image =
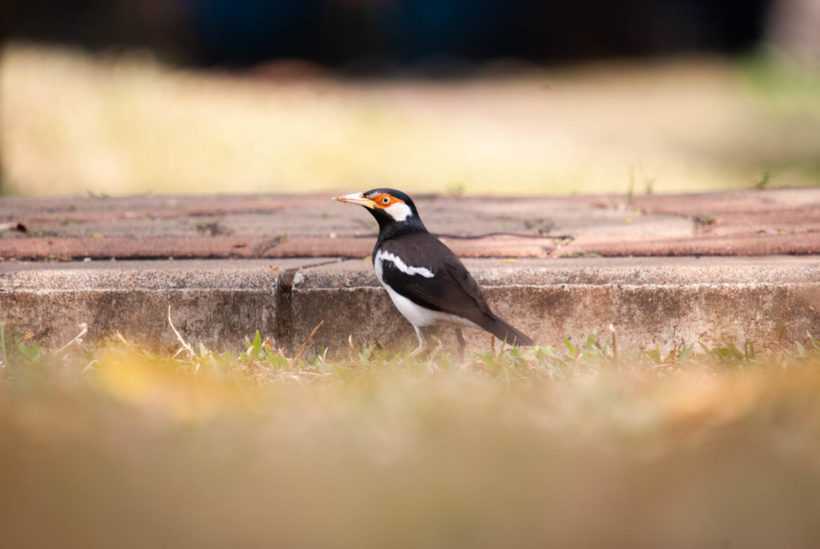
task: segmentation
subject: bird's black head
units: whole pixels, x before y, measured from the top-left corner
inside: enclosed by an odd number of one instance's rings
[[[380,239],[388,238],[397,234],[409,232],[426,231],[415,205],[409,196],[398,190],[387,188],[378,188],[364,192],[334,197],[338,201],[362,205],[372,214],[379,224],[380,232]]]

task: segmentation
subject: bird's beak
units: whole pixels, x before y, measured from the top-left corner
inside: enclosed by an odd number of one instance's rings
[[[373,201],[367,198],[361,193],[352,193],[354,194],[342,195],[334,197],[334,200],[347,203],[351,203],[360,205],[370,209],[376,208],[376,203]]]

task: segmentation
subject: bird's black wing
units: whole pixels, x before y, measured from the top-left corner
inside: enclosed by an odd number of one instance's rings
[[[387,260],[382,260],[382,277],[384,282],[400,294],[417,304],[430,309],[457,315],[465,318],[479,325],[483,325],[488,317],[495,317],[486,303],[476,282],[455,254],[435,237],[428,233],[413,233],[397,238],[384,241],[378,249],[396,255],[408,267],[424,267],[433,273],[434,277],[426,277],[421,274],[409,274],[403,271],[392,262]]]

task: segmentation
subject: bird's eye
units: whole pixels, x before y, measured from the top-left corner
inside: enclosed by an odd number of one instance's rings
[[[390,200],[389,197],[383,197],[381,200],[382,203],[385,204],[389,204]]]

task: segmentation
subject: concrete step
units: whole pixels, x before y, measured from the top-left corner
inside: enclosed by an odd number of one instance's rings
[[[369,261],[363,259],[305,258],[297,259],[106,261],[74,262],[0,262],[0,322],[19,335],[32,331],[36,340],[55,348],[69,341],[79,332],[78,324],[87,324],[86,341],[98,342],[118,332],[128,339],[173,350],[180,346],[168,322],[168,308],[181,335],[196,348],[201,343],[212,349],[237,349],[256,329],[292,355],[317,325],[322,324],[308,345],[308,354],[327,347],[334,354],[345,354],[349,337],[358,348],[376,343],[407,348],[416,342],[410,325],[400,316],[374,277]],[[701,257],[533,259],[465,259],[495,312],[544,345],[559,345],[565,336],[579,342],[591,332],[607,337],[614,328],[620,346],[672,348],[683,343],[771,342],[782,328],[782,337],[793,340],[820,339],[820,256],[767,256],[763,257]],[[489,348],[490,336],[477,330],[466,330],[470,346],[481,349]]]

